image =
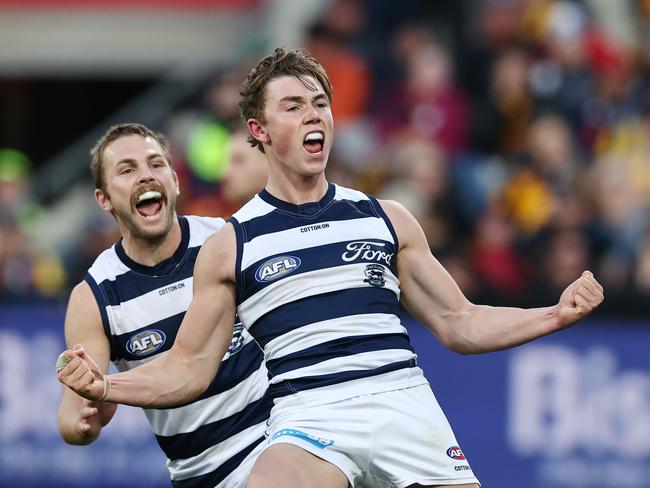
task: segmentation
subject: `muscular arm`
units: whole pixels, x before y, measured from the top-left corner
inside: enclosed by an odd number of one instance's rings
[[[402,294],[402,302],[410,313],[430,330],[447,347],[462,354],[473,354],[500,350],[519,345],[570,326],[585,316],[603,301],[603,289],[590,272],[586,272],[565,290],[556,305],[542,308],[528,309],[475,305],[466,298],[450,275],[431,253],[423,231],[413,216],[399,203],[382,200],[381,204],[395,227],[400,246],[397,257],[397,266]]]
[[[74,344],[83,343],[87,352],[92,356],[103,373],[107,372],[110,350],[108,340],[103,330],[99,309],[88,283],[82,282],[75,287],[71,294],[65,318],[65,330],[66,342],[69,348]],[[62,438],[68,443],[72,444],[85,445],[94,441],[99,435],[103,426],[109,422],[115,412],[116,406],[112,404],[102,404],[91,402],[81,397],[68,388],[63,388],[62,398],[57,413],[57,420]]]
[[[144,407],[168,407],[188,402],[196,398],[208,387],[231,341],[235,314],[235,269],[236,247],[234,230],[231,225],[227,225],[207,240],[202,247],[195,262],[193,285],[193,300],[184,318],[173,346],[167,353],[145,364],[126,372],[110,375],[110,393],[106,401]],[[104,389],[103,379],[88,373],[90,367],[69,351],[65,351],[71,361],[59,374],[59,380],[87,398],[99,399]],[[84,372],[77,381],[69,381],[70,376],[78,369]]]

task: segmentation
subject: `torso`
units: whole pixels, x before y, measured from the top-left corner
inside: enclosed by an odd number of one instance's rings
[[[416,366],[416,357],[400,319],[399,282],[396,269],[397,239],[391,223],[376,200],[360,192],[331,184],[325,196],[318,202],[296,205],[280,201],[264,190],[233,216],[238,248],[237,270],[238,313],[245,326],[264,349],[274,398],[296,394],[330,400],[362,393],[376,392],[426,382]]]
[[[268,417],[271,404],[268,394],[267,374],[260,349],[241,325],[237,323],[231,346],[209,388],[194,402],[177,408],[144,410],[161,447],[169,459],[168,466],[175,486],[200,482],[201,486],[217,486],[263,438],[265,421]],[[179,218],[182,231],[181,244],[173,256],[153,267],[139,265],[128,257],[119,243],[101,254],[90,269],[86,278],[98,302],[105,331],[111,345],[111,359],[119,371],[125,371],[151,360],[171,348],[185,313],[192,299],[193,267],[200,247],[207,238],[226,223],[222,219],[188,216]]]

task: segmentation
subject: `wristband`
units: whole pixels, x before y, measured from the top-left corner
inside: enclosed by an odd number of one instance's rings
[[[103,374],[102,376],[104,384],[104,389],[102,395],[96,400],[93,401],[98,402],[105,402],[108,397],[110,392],[111,386],[110,380],[108,376],[109,375]]]

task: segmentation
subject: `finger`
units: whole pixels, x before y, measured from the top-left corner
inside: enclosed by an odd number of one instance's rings
[[[91,430],[91,426],[87,421],[83,420],[79,423],[79,430],[84,433],[86,433],[90,431]]]
[[[600,302],[599,298],[597,293],[594,293],[589,289],[583,286],[580,286],[575,290],[574,295],[574,301],[577,296],[583,297],[582,298],[591,308],[595,308]]]
[[[574,296],[574,301],[577,309],[580,314],[584,314],[592,310],[593,308],[587,299],[580,293],[576,293]]]
[[[66,366],[70,363],[71,360],[72,359],[65,354],[71,352],[69,351],[65,351],[59,355],[56,362],[55,366],[57,373],[61,371]]]
[[[83,373],[79,380],[81,386],[85,388],[89,391],[91,386],[96,379],[96,378],[93,372],[89,369]]]
[[[82,359],[85,355],[85,351],[82,345],[80,344],[75,344],[73,348],[73,352],[80,357],[82,357]]]
[[[602,285],[600,284],[596,278],[592,276],[589,279],[590,282],[594,283],[595,286],[599,292],[604,298],[604,289]]]
[[[94,360],[89,356],[87,354],[85,357],[86,362],[89,364],[91,370],[95,375],[98,378],[102,378],[103,374],[101,370]]]
[[[102,371],[101,370],[91,356],[87,355],[85,350],[81,344],[76,344],[74,347],[74,353],[79,357],[84,359],[88,364],[90,368],[98,377],[102,375]]]
[[[604,290],[602,286],[595,277],[591,271],[587,270],[582,273],[581,277],[582,277],[586,278],[589,282],[594,283],[596,287],[600,290],[601,293],[604,293]]]
[[[86,374],[91,371],[90,370],[87,364],[78,358],[74,358],[62,371],[62,375],[66,380],[66,382],[74,382],[78,381]]]
[[[76,381],[87,369],[88,371],[88,366],[81,360],[76,356],[70,360],[68,364],[61,369],[57,374],[59,381],[67,385],[71,385],[71,382]]]
[[[82,419],[87,419],[96,415],[98,411],[98,409],[93,407],[82,407],[79,412]]]
[[[588,290],[588,292],[596,296],[601,293],[600,292],[597,287],[597,283],[593,277],[594,276],[583,276],[580,281],[580,286],[581,286]]]

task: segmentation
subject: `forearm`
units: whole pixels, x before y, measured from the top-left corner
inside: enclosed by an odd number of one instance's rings
[[[449,333],[447,347],[462,354],[476,354],[501,350],[517,346],[557,331],[561,329],[556,306],[530,309],[526,309],[507,307],[493,307],[481,305],[470,305],[460,313],[450,314],[446,318],[449,322]]]
[[[198,361],[191,362],[180,360],[170,353],[131,370],[127,372],[113,374],[106,377],[110,383],[110,390],[106,401],[140,407],[147,408],[170,407],[189,402],[197,397],[207,388],[209,381],[201,371]]]

